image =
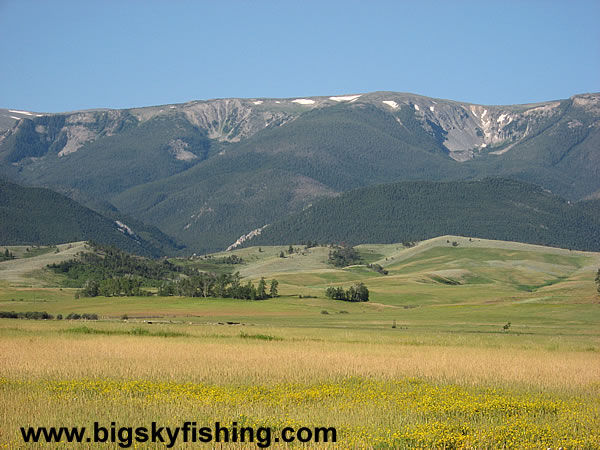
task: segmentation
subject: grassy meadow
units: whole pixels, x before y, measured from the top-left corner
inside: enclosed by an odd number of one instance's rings
[[[31,257],[0,263],[0,311],[46,311],[51,314],[98,313],[100,321],[0,319],[0,448],[23,448],[19,426],[89,426],[95,421],[136,427],[153,421],[177,427],[186,421],[275,427],[337,427],[338,448],[600,448],[600,302],[593,279],[600,265],[600,254],[450,236],[425,241],[407,249],[400,245],[364,245],[358,247],[365,263],[378,263],[390,272],[385,276],[363,265],[337,269],[327,264],[328,248],[293,246],[299,250],[289,255],[286,247],[249,248],[233,251],[245,261],[229,268],[256,282],[262,276],[279,280],[280,297],[261,301],[167,297],[74,298],[75,289],[61,288],[61,277],[43,270],[50,259],[58,260],[68,247]],[[326,286],[347,286],[361,280],[370,288],[370,302],[358,304],[325,299]],[[210,259],[180,260],[179,264],[210,265]]]

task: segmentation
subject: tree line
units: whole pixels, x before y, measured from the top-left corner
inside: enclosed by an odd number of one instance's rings
[[[232,274],[223,274],[199,273],[190,277],[172,281],[165,281],[159,286],[158,293],[159,296],[170,296],[174,295],[190,297],[202,297],[206,298],[211,297],[230,298],[252,300],[260,300],[271,298],[278,297],[278,287],[279,283],[276,279],[272,279],[269,286],[263,276],[255,287],[251,281],[242,284],[239,272]]]
[[[13,311],[0,311],[0,318],[16,319],[39,320],[50,320],[54,319],[54,316],[44,311],[40,312],[40,311],[15,312]],[[94,313],[85,313],[81,314],[75,313],[71,313],[66,316],[65,320],[98,320],[98,315]],[[63,318],[62,314],[58,314],[56,317],[56,320],[62,320]]]

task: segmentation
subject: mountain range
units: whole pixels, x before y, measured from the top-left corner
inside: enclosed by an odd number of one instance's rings
[[[600,198],[600,94],[582,94],[566,99],[526,105],[488,106],[425,97],[408,93],[379,92],[339,96],[280,99],[222,99],[122,110],[95,110],[48,114],[14,109],[0,110],[0,176],[22,185],[46,187],[66,195],[103,215],[120,214],[159,229],[191,252],[205,252],[223,249],[250,232],[293,216],[323,198],[334,198],[349,190],[398,181],[444,181],[504,177],[535,184],[571,202]]]

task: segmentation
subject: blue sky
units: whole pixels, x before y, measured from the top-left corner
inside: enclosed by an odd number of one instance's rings
[[[565,98],[578,93],[600,91],[600,1],[325,1],[143,1],[139,0],[67,1],[0,0],[0,107],[52,112],[99,107],[123,108],[223,97],[292,97],[360,93],[380,90],[399,91],[484,104],[514,104]]]

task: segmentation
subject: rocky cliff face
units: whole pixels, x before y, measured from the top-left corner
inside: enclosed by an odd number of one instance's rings
[[[272,111],[260,107],[262,101],[244,101],[237,99],[228,99],[206,102],[193,103],[184,107],[183,112],[188,120],[197,127],[207,131],[209,138],[227,142],[238,142],[269,126],[279,126],[294,118],[294,115],[281,111]]]
[[[26,157],[39,157],[49,151],[55,152],[60,157],[74,153],[86,144],[117,133],[156,118],[184,117],[191,125],[205,132],[211,140],[233,143],[241,141],[268,127],[281,126],[293,120],[305,111],[316,108],[323,108],[342,103],[370,103],[393,114],[404,107],[411,108],[424,130],[438,138],[455,161],[467,161],[485,153],[501,155],[509,151],[517,144],[560,118],[568,108],[576,108],[591,114],[600,115],[600,94],[579,95],[567,100],[528,105],[502,106],[484,106],[430,98],[409,94],[383,93],[289,99],[223,99],[127,110],[101,110],[49,115],[15,110],[0,110],[0,155],[14,163]],[[584,124],[580,121],[572,121],[571,127],[591,126],[598,127],[598,119],[591,124]],[[174,157],[181,157],[182,153],[175,150]]]
[[[600,94],[587,94],[575,96],[570,99],[529,105],[487,106],[432,99],[408,94],[397,94],[391,93],[386,95],[382,94],[371,94],[364,97],[363,101],[369,101],[393,112],[405,106],[414,109],[415,118],[421,122],[422,127],[430,133],[439,137],[443,146],[447,149],[450,157],[459,162],[467,161],[483,154],[501,155],[509,151],[519,143],[539,133],[557,121],[571,108],[579,109],[581,113],[596,116],[586,127],[598,127],[600,123]],[[572,128],[585,125],[579,121],[573,121],[568,125]]]
[[[11,162],[17,162],[28,157],[40,157],[49,152],[55,153],[60,157],[74,153],[86,144],[101,138],[115,135],[127,128],[137,125],[137,120],[125,110],[107,110],[105,111],[85,111],[66,114],[30,114],[16,118],[12,126],[0,133],[0,157]]]
[[[60,157],[77,152],[84,145],[105,137],[113,136],[123,130],[158,118],[167,120],[184,117],[191,125],[206,133],[210,139],[221,142],[238,142],[267,127],[282,125],[298,116],[302,111],[293,107],[287,112],[284,107],[271,109],[260,106],[264,101],[256,100],[225,99],[173,105],[125,110],[101,110],[49,115],[25,112],[18,114],[9,110],[0,110],[0,155],[3,147],[8,147],[7,142],[11,142],[10,150],[5,150],[5,156],[8,152],[12,163],[27,157],[39,157],[51,150]],[[178,158],[182,157],[181,151],[177,150],[172,153]],[[35,150],[31,149],[31,142],[35,142]],[[49,125],[49,117],[54,118]]]

